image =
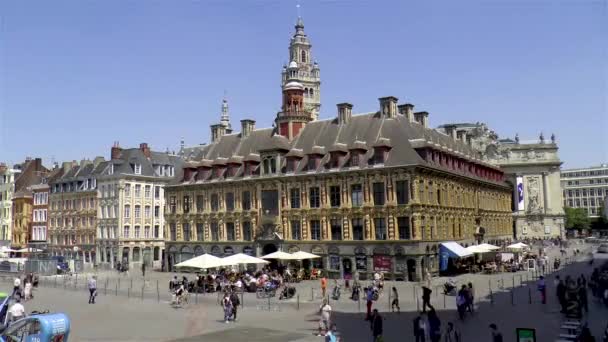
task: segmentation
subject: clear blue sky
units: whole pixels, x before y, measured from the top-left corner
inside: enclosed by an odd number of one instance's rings
[[[259,127],[269,127],[280,105],[280,73],[283,62],[288,62],[288,45],[296,18],[296,0],[216,1],[4,1],[0,3],[0,160],[16,162],[27,156],[55,157],[57,161],[108,156],[113,140],[128,148],[147,141],[155,150],[177,150],[182,135],[188,146],[208,141],[210,124],[219,120],[220,102],[226,89],[234,127],[243,118],[255,118]],[[542,130],[547,138],[554,132],[559,142],[561,157],[567,167],[594,165],[608,160],[607,62],[608,16],[606,1],[564,0],[447,1],[443,2],[413,1],[301,1],[305,30],[313,43],[313,56],[320,63],[322,82],[322,118],[336,115],[335,103],[352,102],[356,113],[377,110],[379,97],[392,95],[430,113],[431,126],[452,122],[486,122],[503,137],[536,138]]]

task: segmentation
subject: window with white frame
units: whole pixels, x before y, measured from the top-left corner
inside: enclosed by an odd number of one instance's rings
[[[131,185],[130,183],[126,183],[124,188],[124,192],[125,196],[130,196],[131,194]]]
[[[140,197],[141,195],[141,186],[140,184],[136,184],[135,187],[134,196],[136,197]]]
[[[123,237],[125,238],[129,238],[130,236],[130,228],[127,224],[125,227],[124,225],[123,232]]]
[[[125,205],[124,208],[124,215],[123,213],[124,218],[130,218],[130,205]]]
[[[139,205],[135,205],[134,213],[134,217],[137,219],[139,219],[141,216],[141,206]]]
[[[140,227],[141,226],[138,225],[134,226],[134,238],[140,238]]]
[[[144,238],[149,239],[150,237],[150,226],[145,226],[144,229]]]
[[[146,198],[151,198],[151,186],[149,185],[145,185],[144,196]]]
[[[141,175],[141,164],[137,163],[135,164],[134,165],[134,173],[138,175]]]
[[[151,218],[151,207],[149,206],[145,206],[144,216],[146,219]]]

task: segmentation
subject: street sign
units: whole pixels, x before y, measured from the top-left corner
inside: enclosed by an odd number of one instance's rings
[[[536,338],[535,329],[527,328],[517,328],[516,330],[517,342],[537,342]]]

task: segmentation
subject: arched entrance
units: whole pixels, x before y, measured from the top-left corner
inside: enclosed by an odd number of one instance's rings
[[[276,252],[278,249],[276,245],[272,243],[267,243],[269,244],[264,245],[262,249],[262,254],[265,255]],[[278,269],[278,260],[274,259],[270,259],[270,264],[267,265],[272,269]]]
[[[414,259],[408,259],[407,262],[407,273],[408,281],[416,281],[416,260]]]

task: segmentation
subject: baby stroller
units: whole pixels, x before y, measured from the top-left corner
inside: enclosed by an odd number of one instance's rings
[[[339,300],[341,295],[341,290],[340,285],[335,285],[332,292],[332,299],[335,300]]]
[[[444,283],[444,294],[447,295],[456,295],[457,292],[456,283],[451,279]]]

